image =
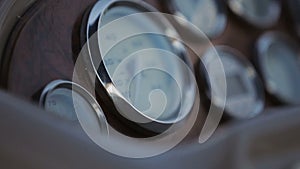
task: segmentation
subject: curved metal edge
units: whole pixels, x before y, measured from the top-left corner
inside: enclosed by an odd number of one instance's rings
[[[87,36],[85,37],[90,37],[99,29],[102,17],[106,10],[117,3],[128,3],[132,5],[137,5],[141,8],[146,12],[157,12],[159,11],[145,2],[133,0],[105,0],[101,1],[98,1],[92,9],[89,16],[88,21],[86,32]],[[108,74],[104,64],[99,65],[102,66],[102,70],[105,70],[103,77],[102,77],[98,74],[93,61],[91,49],[90,49],[92,45],[89,42],[87,38],[87,43],[89,55],[89,64],[92,64],[93,68],[93,70],[96,74],[97,78],[100,82],[100,84],[108,91],[106,91],[110,97],[118,97],[116,98],[121,99],[129,105],[130,105],[133,110],[139,115],[143,115],[143,119],[144,118],[149,121],[149,118],[139,111],[120,94],[120,92],[115,92],[113,91],[118,91],[114,85],[111,78]],[[171,42],[171,46],[175,49],[175,51],[179,53],[182,58],[180,58],[190,66],[192,65],[191,62],[186,53],[185,48],[183,45],[180,47],[174,46]],[[177,34],[175,35],[179,37],[178,33],[177,32],[173,26],[169,23],[167,19],[164,18],[162,23],[164,24],[163,26],[173,29],[171,30]],[[151,121],[157,125],[162,125],[162,128],[166,128],[165,126],[173,125],[175,123],[168,124],[162,123],[158,121]],[[101,61],[103,59],[99,48],[98,50],[101,57]],[[98,40],[98,46],[100,45]],[[144,126],[146,125],[140,125],[142,126],[140,127]],[[114,99],[111,100],[114,101]],[[113,104],[116,105],[116,103]]]
[[[90,105],[93,109],[98,119],[99,124],[101,124],[101,129],[105,130],[107,136],[109,134],[108,123],[101,107],[93,96],[85,89],[81,86],[73,82],[64,80],[56,80],[51,82],[43,89],[39,102],[39,106],[43,108],[45,106],[45,102],[49,94],[55,90],[61,88],[65,88],[70,90],[73,92],[75,92],[85,99]]]
[[[254,114],[254,117],[262,113],[263,109],[264,109],[265,101],[264,89],[262,81],[259,77],[257,72],[254,67],[245,57],[241,52],[234,48],[228,46],[222,45],[217,45],[219,46],[215,46],[216,52],[219,53],[223,52],[231,54],[233,59],[238,61],[240,63],[246,67],[246,69],[249,69],[254,72],[254,76],[253,80],[250,81],[254,82],[252,83],[258,86],[256,87],[254,87],[260,91],[256,92],[260,94],[258,102],[262,104],[262,105],[259,110],[258,108],[253,109],[253,112],[250,114]],[[201,74],[205,74],[203,75],[202,75],[206,81],[209,81],[209,79],[205,72],[206,71],[202,72],[204,68],[200,68],[199,70]],[[211,90],[209,87],[206,87],[206,95],[211,102],[211,100],[210,96]],[[204,53],[203,58],[204,59],[210,55],[211,49],[209,49]],[[238,117],[234,117],[230,112],[228,112],[225,107],[225,114],[231,118],[236,118]],[[250,117],[246,117],[246,119],[254,118],[252,116]],[[216,107],[220,107],[218,105],[214,104]],[[209,86],[211,82],[207,82],[208,84]]]
[[[292,48],[300,53],[299,46],[296,41],[295,41],[285,33],[277,31],[269,31],[260,36],[257,41],[255,45],[255,53],[256,53],[255,57],[257,66],[261,74],[264,85],[265,83],[265,88],[269,94],[273,97],[274,100],[282,104],[286,104],[299,105],[299,103],[296,103],[292,101],[287,100],[281,97],[279,93],[270,85],[270,79],[269,79],[267,74],[268,74],[265,68],[266,63],[265,60],[265,54],[272,42],[278,40],[282,41],[286,43]]]

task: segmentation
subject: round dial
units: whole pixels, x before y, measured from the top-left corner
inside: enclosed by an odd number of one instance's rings
[[[97,75],[98,79],[107,91],[118,111],[122,115],[128,120],[132,121],[149,130],[159,133],[164,131],[168,126],[183,120],[190,112],[193,106],[195,99],[195,95],[196,83],[192,82],[193,76],[190,70],[190,60],[184,47],[180,42],[176,31],[164,16],[152,7],[143,2],[116,0],[118,1],[107,1],[98,2],[92,10],[88,20],[87,37],[97,34],[97,43],[100,54],[90,52],[90,60],[93,65]],[[89,51],[93,51],[92,48],[96,45],[87,41],[89,46]],[[101,57],[101,64],[96,64],[97,57]],[[136,116],[145,120],[136,121]],[[98,31],[93,31],[94,26],[98,27]],[[101,10],[98,10],[100,6],[107,6]]]
[[[300,104],[300,90],[298,87],[300,84],[300,70],[299,49],[298,45],[284,34],[273,32],[268,32],[261,37],[258,41],[257,46],[257,57],[258,64],[263,76],[267,89],[270,94],[274,96],[281,102],[289,104]]]
[[[101,108],[91,94],[90,94],[82,87],[72,82],[60,80],[56,80],[48,84],[43,91],[40,98],[40,106],[44,108],[45,110],[50,112],[61,118],[71,122],[77,122],[79,116],[81,120],[80,122],[84,125],[89,126],[89,128],[94,128],[94,131],[97,131],[102,134],[108,134],[108,125],[105,117],[103,112]]]
[[[280,2],[277,0],[250,0],[252,1],[246,0],[229,0],[228,2],[229,6],[233,12],[244,19],[251,24],[258,27],[262,28],[266,28],[274,25],[278,20],[280,16],[281,8]]]
[[[118,43],[120,30],[117,28],[115,29],[111,29],[109,36],[105,36],[100,40],[106,43],[117,43],[103,58],[104,65],[106,66],[108,73],[116,87],[129,102],[135,106],[138,110],[143,112],[152,118],[157,118],[161,120],[170,118],[173,116],[176,118],[173,113],[177,111],[180,106],[180,90],[172,76],[162,70],[154,69],[143,70],[143,68],[150,67],[156,68],[163,67],[169,67],[173,76],[180,73],[176,67],[176,61],[171,60],[168,58],[160,56],[161,52],[153,50],[141,51],[144,49],[158,49],[168,51],[172,51],[172,47],[169,40],[164,36],[160,35],[148,34],[136,35],[126,39]],[[147,30],[160,29],[155,22],[148,17],[144,16],[145,17],[139,17],[140,20],[134,20],[130,19],[131,22],[124,25],[124,29],[130,29],[139,32]],[[114,7],[107,12],[103,17],[103,24],[105,24],[115,20],[121,17],[140,12],[139,10],[126,7]],[[164,107],[165,111],[160,117],[161,111]],[[105,45],[101,46],[102,42],[100,45],[102,49]],[[98,74],[102,74],[100,70]]]
[[[56,114],[56,115],[62,117],[60,118],[66,119],[72,121],[77,121],[77,117],[74,106],[72,98],[72,91],[68,89],[60,88],[62,89],[57,89],[49,93],[48,94],[46,98],[45,97],[44,107],[46,110]],[[76,95],[75,98],[80,98],[77,93]],[[81,106],[83,106],[89,109],[89,107],[85,106],[87,104]]]
[[[227,90],[225,110],[226,114],[234,118],[240,119],[244,119],[251,118],[261,113],[264,107],[264,93],[262,85],[259,79],[255,70],[247,60],[237,51],[229,47],[221,46],[217,46],[215,53],[214,49],[209,49],[204,55],[204,60],[209,60],[213,64],[208,64],[207,68],[212,70],[215,69],[214,62],[212,58],[218,58],[213,55],[218,54],[223,65],[226,77],[226,84]],[[213,76],[209,82],[209,78],[206,77],[207,84],[217,89],[222,87],[219,85],[223,83],[218,82],[218,75]],[[211,101],[218,107],[218,102]],[[211,92],[209,87],[207,94]],[[207,75],[203,76],[207,77]]]

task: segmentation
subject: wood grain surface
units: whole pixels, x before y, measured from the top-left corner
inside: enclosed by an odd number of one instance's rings
[[[95,2],[95,0],[77,0],[75,1],[47,0],[41,2],[35,7],[30,9],[33,13],[29,11],[23,16],[27,21],[22,25],[17,25],[16,28],[21,27],[19,33],[18,31],[14,32],[19,35],[14,41],[13,45],[11,48],[11,53],[7,79],[7,89],[11,92],[29,99],[32,95],[52,80],[59,79],[71,79],[73,71],[73,51],[72,47],[73,41],[73,35],[77,20],[82,16],[87,6]],[[30,19],[25,15],[31,15]]]

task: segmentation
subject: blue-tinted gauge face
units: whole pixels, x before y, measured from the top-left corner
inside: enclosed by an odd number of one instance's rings
[[[93,112],[88,114],[96,114],[90,103],[79,94],[75,92],[72,92],[72,90],[65,88],[58,88],[48,94],[45,100],[45,104],[44,106],[47,111],[50,111],[63,118],[72,121],[77,121],[77,118],[76,111],[85,112]],[[75,112],[75,108],[76,106],[76,110]]]
[[[240,77],[240,75],[231,75],[227,76],[228,89],[227,92],[227,97],[230,98],[245,94],[246,93],[248,93],[247,88],[244,83],[243,78]]]
[[[224,71],[226,76],[227,92],[226,99],[225,112],[230,116],[234,118],[240,119],[244,119],[251,118],[257,115],[263,110],[264,104],[263,90],[261,85],[257,78],[257,75],[253,67],[245,60],[240,59],[241,56],[234,54],[237,52],[230,52],[234,50],[226,47],[215,47],[218,53],[224,68]],[[215,77],[212,77],[210,84],[216,88],[216,93],[220,89],[223,83],[218,81],[218,76],[216,73]],[[214,52],[208,51],[212,53],[207,53],[204,57],[213,57]],[[212,64],[212,68],[208,67],[208,69],[213,69],[215,68]]]
[[[263,106],[261,103],[261,98],[259,97],[259,93],[264,92],[260,88],[260,86],[256,86],[256,83],[254,79],[256,75],[254,68],[250,67],[239,59],[240,56],[237,56],[229,52],[223,52],[219,52],[221,60],[223,64],[225,72],[227,85],[227,95],[226,108],[227,112],[234,117],[242,118],[246,118],[253,117],[258,114],[262,110]]]
[[[46,111],[50,112],[63,119],[72,122],[77,122],[78,124],[78,119],[80,119],[80,123],[84,126],[96,133],[107,134],[108,131],[107,126],[107,122],[101,108],[92,97],[85,91],[80,89],[83,94],[69,88],[57,88],[52,90],[47,91],[46,95],[41,98],[43,101],[42,105]],[[52,86],[55,81],[48,86]],[[69,82],[67,85],[71,85]],[[78,87],[74,87],[74,89],[76,88]]]
[[[254,0],[250,1],[244,0],[236,0],[240,5],[241,8],[245,9],[245,15],[247,15],[253,18],[259,17],[263,17],[267,15],[268,15],[268,10],[266,10],[269,6],[273,0]]]
[[[286,101],[294,103],[300,103],[300,68],[299,57],[298,52],[283,41],[274,41],[269,47],[266,56],[266,65],[264,65],[266,68],[268,78],[268,82],[271,87],[275,90],[278,95]]]
[[[242,17],[252,24],[253,24],[260,27],[268,27],[274,24],[279,18],[280,10],[280,6],[277,0],[229,0],[229,5],[232,10],[240,16]]]
[[[73,104],[72,96],[72,92],[71,90],[62,88],[63,89],[59,89],[52,91],[54,92],[49,93],[45,100],[45,103],[44,108],[48,111],[55,113],[58,116],[64,119],[71,121],[76,121],[77,119],[76,113]]]
[[[72,90],[65,88],[59,88],[54,90],[47,94],[44,105],[45,110],[54,113],[58,116],[64,119],[71,121],[77,121],[77,117],[76,110],[80,113],[86,114],[85,119],[86,121],[91,116],[86,116],[89,115],[95,115],[97,114],[89,102],[77,92],[72,92]],[[94,117],[95,120],[99,117]],[[91,118],[90,122],[93,119]]]
[[[177,66],[177,63],[162,55],[158,52],[150,49],[157,49],[172,52],[173,48],[170,43],[170,40],[166,37],[161,35],[147,34],[143,34],[141,35],[135,35],[126,39],[124,39],[115,46],[103,57],[102,55],[104,64],[112,80],[116,87],[129,102],[136,108],[144,114],[154,119],[165,120],[176,118],[181,102],[181,97],[179,88],[175,80],[169,74],[162,70],[155,69],[155,67],[166,67],[174,75],[180,74],[181,68]],[[121,39],[118,34],[126,29],[137,30],[136,32],[158,30],[164,34],[164,30],[155,22],[143,14],[136,20],[128,20],[126,24],[123,25],[122,29],[118,28],[112,28],[109,33],[99,40],[105,43],[100,43],[100,48],[105,48],[107,44],[111,44],[115,43]],[[124,16],[140,12],[136,9],[124,6],[111,8],[103,17],[103,25]],[[140,70],[143,67],[154,67],[153,69]]]
[[[202,32],[206,34],[207,36],[212,37],[216,36],[224,31],[226,24],[226,17],[224,11],[223,12],[224,9],[220,7],[220,4],[217,4],[218,2],[214,0],[173,0],[175,5],[175,7],[178,11],[179,12],[186,17],[186,19],[199,28]]]

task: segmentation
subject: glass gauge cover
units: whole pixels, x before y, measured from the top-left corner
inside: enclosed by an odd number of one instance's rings
[[[268,32],[260,37],[256,45],[257,60],[257,64],[259,68],[263,78],[267,91],[278,101],[282,103],[289,104],[300,104],[300,69],[299,48],[298,44],[286,35],[278,32]]]
[[[197,27],[205,34],[210,38],[214,38],[220,35],[225,30],[227,23],[226,7],[225,6],[222,0],[184,0],[186,1],[180,0],[169,0],[167,5],[172,13],[187,20],[193,24]]]
[[[102,110],[100,106],[90,93],[82,87],[81,86],[69,81],[57,80],[48,84],[44,89],[41,95],[39,104],[47,111],[53,113],[57,116],[68,121],[73,122],[79,121],[77,117],[80,117],[82,123],[88,124],[88,126],[98,129],[101,134],[107,134],[108,130],[108,126],[107,121]]]
[[[213,65],[218,57],[215,56],[218,54],[224,68],[226,79],[226,83],[227,93],[226,98],[225,111],[226,115],[232,118],[237,119],[246,119],[254,117],[261,113],[264,107],[264,92],[262,84],[255,70],[251,64],[246,60],[242,54],[236,50],[232,48],[224,46],[217,46],[214,48],[210,48],[205,53],[203,57],[204,60],[207,64],[205,69],[203,65],[204,64],[200,64],[200,73],[203,74],[207,90],[206,93],[209,98],[215,106],[220,107],[216,98],[216,101],[210,99],[211,91],[211,87],[216,88],[216,92],[220,91],[222,83],[218,81],[218,74],[212,73],[212,77],[209,78],[205,70],[210,70],[213,72],[214,69],[218,69]]]
[[[281,5],[279,1],[277,0],[228,0],[228,4],[231,10],[237,15],[242,18],[249,23],[257,27],[262,28],[267,28],[273,26],[279,19],[281,11]]]
[[[90,57],[88,61],[92,64],[98,79],[120,114],[128,120],[147,130],[157,133],[161,133],[172,124],[177,123],[185,119],[193,106],[195,98],[195,90],[196,86],[186,74],[186,69],[182,66],[181,61],[186,66],[191,64],[184,47],[178,40],[168,37],[168,33],[178,36],[175,30],[165,17],[159,13],[153,14],[148,13],[158,11],[144,2],[120,0],[114,1],[103,1],[97,2],[91,11],[88,19],[85,40],[87,43]],[[92,43],[88,40],[93,34],[97,34],[97,40]],[[100,57],[101,63],[99,67],[95,64]],[[93,52],[93,45],[98,47],[97,52]],[[93,29],[97,26],[98,30]]]

